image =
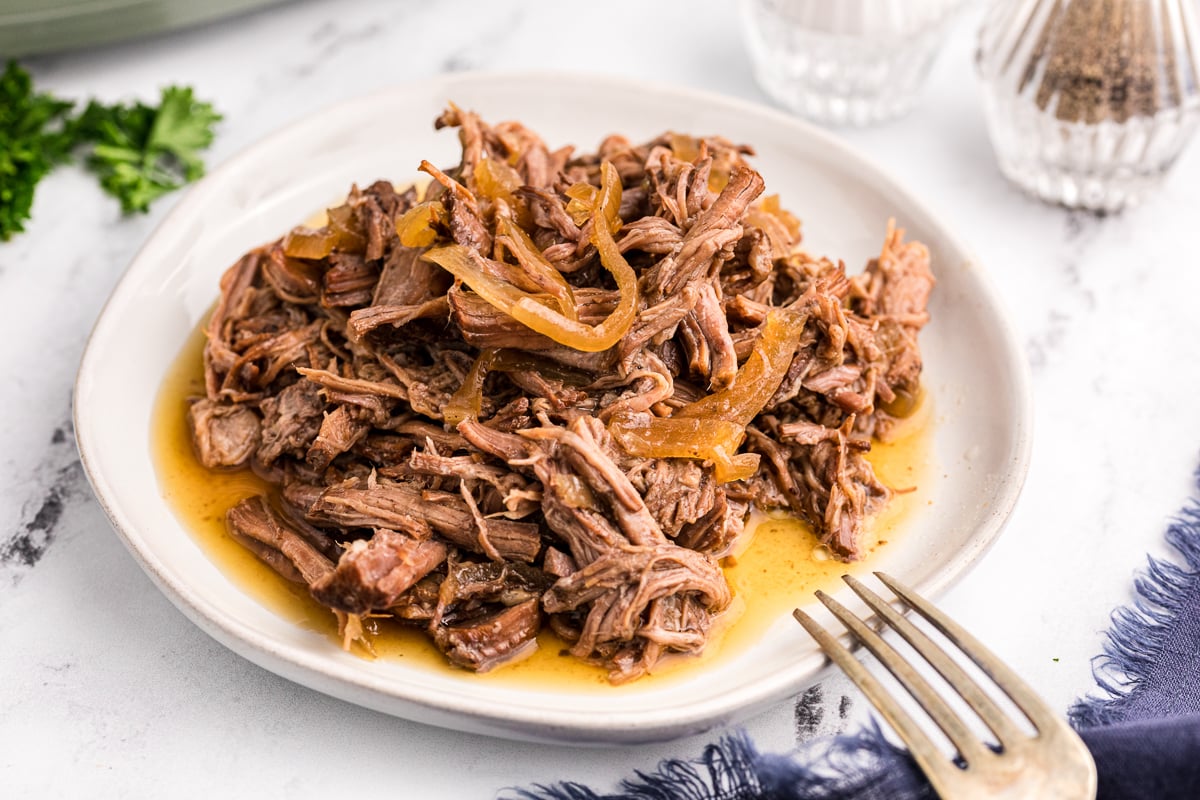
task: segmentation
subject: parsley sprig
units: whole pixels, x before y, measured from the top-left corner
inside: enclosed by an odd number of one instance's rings
[[[204,165],[198,153],[212,144],[214,124],[221,119],[210,104],[196,101],[190,88],[168,87],[163,89],[159,105],[154,108],[143,104],[107,106],[91,101],[77,121],[81,138],[94,144],[86,166],[97,174],[104,190],[120,200],[123,212],[147,212],[150,202],[204,175]]]
[[[72,148],[73,136],[69,130],[67,115],[74,104],[42,93],[35,93],[28,74],[11,61],[0,79],[0,239],[7,240],[15,233],[23,230],[23,224],[29,217],[36,185],[55,166],[65,160]]]
[[[156,199],[204,175],[204,165],[199,153],[212,143],[214,125],[222,118],[210,104],[196,100],[190,87],[164,87],[157,105],[89,102],[80,114],[74,115],[75,102],[34,91],[29,74],[11,60],[0,78],[0,240],[7,240],[22,230],[29,218],[36,186],[53,168],[79,153],[86,168],[97,176],[104,191],[118,199],[124,213],[145,212]]]

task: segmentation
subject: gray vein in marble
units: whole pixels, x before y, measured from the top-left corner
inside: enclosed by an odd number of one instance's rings
[[[1087,310],[1094,310],[1097,305],[1095,291],[1086,284],[1081,265],[1087,261],[1088,245],[1098,237],[1105,223],[1106,216],[1080,211],[1073,211],[1066,214],[1064,221],[1064,243],[1070,252],[1063,262],[1063,272],[1069,287],[1080,295]]]
[[[793,713],[795,737],[798,744],[809,741],[816,736],[825,713],[822,688],[819,684],[809,688],[796,700]]]
[[[1118,490],[1103,492],[1099,499],[1099,506],[1093,518],[1100,527],[1102,532],[1101,541],[1107,541],[1123,534],[1119,510],[1121,492]],[[1105,442],[1105,456],[1098,467],[1102,475],[1102,486],[1121,487],[1121,475],[1116,463],[1112,449],[1113,442]]]
[[[1065,218],[1065,233],[1068,241],[1076,241],[1083,235],[1088,228],[1088,221],[1097,219],[1095,216],[1083,211],[1072,211],[1067,214]]]
[[[451,73],[469,71],[478,67],[478,64],[468,59],[464,53],[458,52],[450,55],[443,60],[440,65],[440,72]]]
[[[1051,308],[1042,329],[1030,337],[1026,345],[1026,353],[1031,367],[1035,372],[1039,371],[1049,363],[1051,355],[1059,349],[1069,329],[1071,317],[1056,308]]]
[[[377,38],[385,29],[384,24],[377,20],[372,20],[363,25],[341,30],[337,23],[331,21],[323,24],[309,37],[309,41],[318,47],[309,53],[307,59],[289,70],[287,74],[296,78],[306,78],[313,74],[324,61],[333,59],[348,45],[363,44]]]
[[[478,69],[493,60],[496,44],[511,40],[515,31],[521,27],[525,17],[523,9],[518,6],[511,13],[504,17],[493,27],[486,27],[477,35],[470,39],[454,50],[440,62],[439,71],[449,73]]]
[[[311,79],[329,69],[329,64],[345,54],[348,47],[373,41],[394,32],[397,25],[421,7],[408,4],[390,3],[368,6],[371,16],[361,13],[362,8],[340,15],[336,18],[319,21],[304,38],[309,47],[293,49],[272,65],[272,69],[259,72],[254,83],[254,91],[243,97],[237,105],[230,107],[229,112],[252,113],[262,104],[262,100],[280,93],[287,94],[296,86],[309,84]],[[356,81],[356,86],[342,93],[341,96],[359,95],[369,91],[372,84],[368,81]],[[378,72],[376,61],[370,54],[365,54],[361,61],[372,72]],[[341,23],[348,18],[361,23],[347,28]],[[402,80],[403,76],[397,75],[391,80]],[[380,10],[392,13],[380,15]]]
[[[66,504],[73,498],[86,494],[86,485],[81,464],[77,457],[71,424],[67,422],[55,429],[51,437],[49,454],[40,471],[50,473],[49,478],[41,481],[41,489],[23,505],[24,511],[15,531],[0,543],[0,575],[7,576],[12,585],[19,583],[24,574],[37,565],[57,538],[58,526]]]
[[[1032,369],[1037,372],[1045,368],[1062,348],[1070,331],[1082,323],[1080,318],[1092,315],[1097,309],[1097,295],[1082,265],[1090,263],[1092,244],[1098,239],[1106,224],[1112,225],[1112,218],[1079,211],[1063,212],[1063,230],[1059,254],[1053,266],[1056,283],[1049,289],[1055,294],[1047,299],[1045,320],[1027,339],[1026,352]]]
[[[810,687],[795,699],[792,711],[792,723],[794,744],[799,747],[816,740],[844,733],[849,728],[862,722],[852,716],[856,707],[852,695],[842,690],[858,692],[844,675],[838,674]]]

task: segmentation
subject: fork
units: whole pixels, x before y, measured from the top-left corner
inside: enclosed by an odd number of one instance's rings
[[[995,735],[998,747],[982,741],[918,671],[865,622],[828,594],[818,590],[815,595],[844,626],[892,673],[952,743],[958,754],[957,762],[946,757],[913,718],[837,638],[799,608],[792,613],[825,653],[860,689],[901,738],[939,796],[945,800],[960,798],[1056,798],[1067,800],[1096,798],[1096,771],[1092,757],[1079,736],[1034,693],[1027,684],[969,633],[909,588],[882,572],[874,575],[911,609],[928,621],[956,647],[969,657],[1023,713],[1036,732],[1029,735],[934,641],[858,580],[846,574],[842,578],[884,624],[903,637],[953,689]]]

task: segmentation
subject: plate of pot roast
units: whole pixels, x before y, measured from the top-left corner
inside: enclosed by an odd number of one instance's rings
[[[818,676],[824,659],[788,614],[847,573],[883,570],[932,597],[963,577],[1000,533],[1023,484],[1031,440],[1028,371],[985,273],[956,232],[896,180],[829,134],[776,111],[713,95],[613,79],[535,75],[453,75],[360,98],[288,126],[220,166],[185,196],[130,265],[96,323],[78,374],[75,414],[82,463],[117,534],[157,586],[194,623],[245,658],[307,687],[420,722],[505,737],[575,743],[636,742],[682,736],[740,719],[800,692]]]

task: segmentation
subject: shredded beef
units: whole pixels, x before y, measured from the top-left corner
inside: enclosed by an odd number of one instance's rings
[[[470,112],[451,106],[435,124],[459,130],[462,160],[444,169],[421,162],[432,181],[423,193],[381,181],[352,192],[321,229],[300,229],[243,257],[222,277],[220,298],[206,328],[205,393],[188,411],[198,459],[209,468],[250,466],[279,488],[277,499],[250,498],[227,512],[229,535],[337,614],[348,636],[363,635],[362,616],[386,616],[423,629],[452,664],[483,672],[533,652],[543,625],[553,629],[574,655],[602,666],[615,683],[645,675],[668,653],[699,653],[732,594],[719,565],[742,535],[750,509],[787,509],[808,521],[836,557],[861,558],[869,519],[890,497],[866,458],[872,439],[888,438],[919,397],[922,362],[917,343],[933,281],[927,249],[889,224],[881,254],[852,278],[839,263],[799,251],[800,221],[783,211],[747,158],[753,151],[723,139],[664,134],[641,145],[610,135],[593,154],[554,150],[518,122],[490,126]],[[646,455],[615,434],[618,420],[662,421],[697,403],[709,403],[703,431],[732,426],[744,431],[727,457],[742,470],[732,479],[698,450]],[[634,319],[604,348],[579,349],[518,315],[510,297],[534,295],[534,311],[595,335],[633,293],[614,270],[595,225],[606,224],[636,283]],[[767,328],[787,318],[795,347],[783,354],[770,384],[761,375]],[[474,277],[455,276],[427,257],[432,249],[454,246]],[[615,174],[621,194],[612,225],[591,209]],[[736,406],[754,379],[756,406],[743,416]]]

